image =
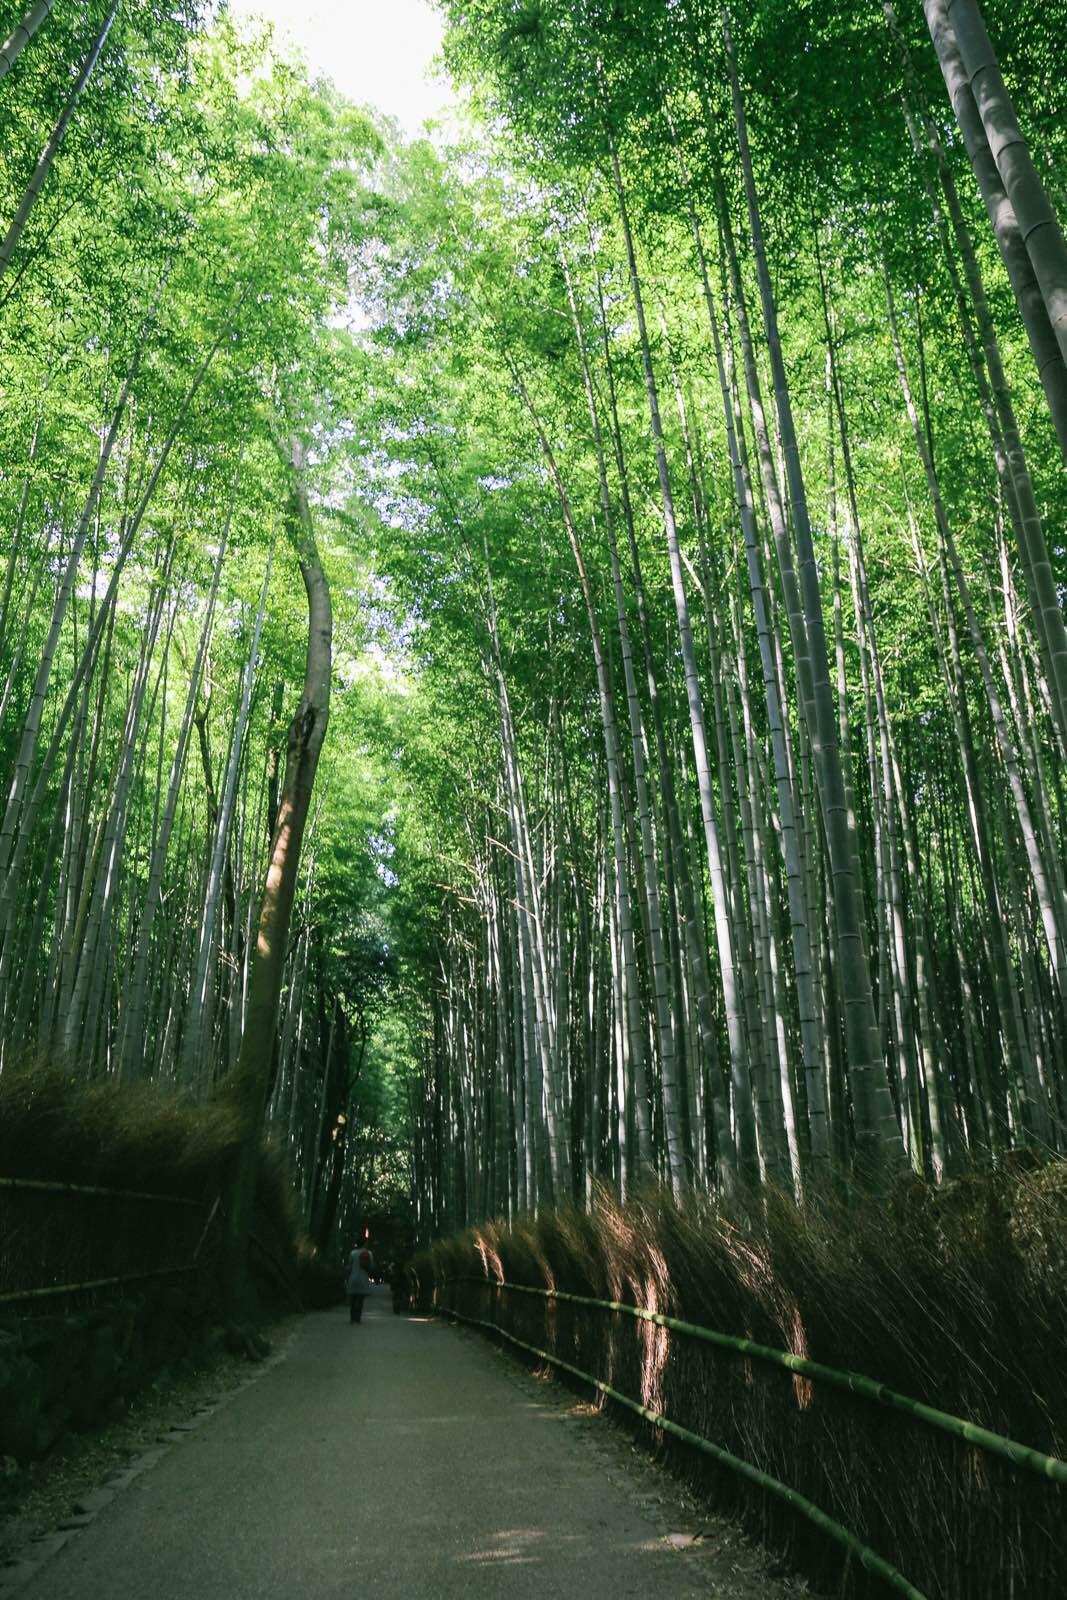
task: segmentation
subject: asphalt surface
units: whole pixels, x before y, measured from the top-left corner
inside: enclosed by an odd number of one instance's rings
[[[369,1297],[362,1324],[350,1327],[345,1310],[311,1315],[300,1325],[286,1358],[237,1395],[127,1487],[54,1556],[21,1593],[31,1600],[294,1600],[303,1596],[420,1597],[484,1596],[619,1600],[623,1596],[694,1597],[709,1590],[561,1419],[560,1406],[542,1402],[509,1378],[506,1364],[485,1344],[438,1322],[392,1314],[383,1291]]]

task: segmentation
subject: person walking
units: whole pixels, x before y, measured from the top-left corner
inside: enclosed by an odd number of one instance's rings
[[[350,1322],[354,1324],[361,1322],[364,1299],[372,1287],[371,1274],[374,1263],[368,1240],[357,1242],[350,1255],[345,1286],[350,1306]]]

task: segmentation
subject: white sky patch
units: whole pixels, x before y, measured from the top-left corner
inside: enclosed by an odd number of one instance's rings
[[[230,0],[234,18],[259,17],[274,23],[280,40],[298,48],[314,76],[329,77],[349,100],[373,106],[396,119],[409,137],[421,134],[425,120],[444,114],[455,105],[455,97],[446,77],[434,77],[430,65],[441,44],[442,21],[427,0]]]
[[[403,642],[399,637],[388,642],[396,649],[386,649],[376,640],[371,640],[364,645],[359,656],[348,656],[338,661],[336,670],[343,684],[348,687],[360,684],[375,686],[400,696],[410,696],[413,687],[410,666],[401,654]]]

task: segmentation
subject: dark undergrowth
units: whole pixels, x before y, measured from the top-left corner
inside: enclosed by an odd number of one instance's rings
[[[730,1211],[704,1199],[679,1207],[658,1191],[621,1206],[604,1190],[588,1212],[565,1209],[511,1225],[490,1223],[440,1243],[412,1264],[410,1289],[419,1303],[494,1321],[527,1343],[549,1351],[793,1487],[856,1534],[933,1600],[1044,1600],[1067,1589],[1067,1490],[875,1403],[628,1316],[489,1288],[500,1279],[646,1307],[877,1379],[894,1389],[1054,1456],[1067,1455],[1067,1370],[1062,1347],[1067,1318],[1067,1162],[1025,1171],[975,1172],[938,1191],[906,1181],[886,1199],[832,1200],[801,1207],[775,1193]],[[671,1465],[697,1483],[717,1509],[735,1509],[751,1532],[830,1592],[857,1597],[890,1592],[795,1511],[694,1450],[622,1412]]]
[[[87,1078],[55,1068],[29,1065],[0,1073],[0,1171],[3,1175],[120,1187],[199,1200],[226,1183],[240,1143],[236,1114],[226,1102],[195,1103],[160,1085]]]
[[[222,1248],[226,1204],[240,1149],[240,1129],[234,1110],[224,1103],[194,1104],[153,1085],[118,1085],[36,1065],[7,1069],[0,1077],[0,1178],[79,1187],[75,1189],[0,1185],[0,1452],[21,1459],[44,1453],[68,1426],[92,1426],[110,1414],[108,1409],[214,1331],[232,1348],[257,1359],[268,1348],[252,1317],[233,1322]],[[261,1317],[340,1299],[340,1271],[321,1262],[306,1239],[286,1166],[277,1150],[263,1149],[247,1260]],[[79,1404],[70,1400],[72,1374]]]
[[[72,1283],[213,1262],[226,1202],[240,1147],[240,1128],[234,1111],[224,1103],[194,1104],[158,1086],[87,1080],[68,1072],[38,1066],[6,1070],[0,1077],[0,1176],[130,1192],[128,1197],[14,1189],[0,1191],[0,1293],[51,1283]],[[267,1302],[295,1293],[300,1230],[284,1161],[268,1147],[261,1160],[252,1251],[253,1264]]]

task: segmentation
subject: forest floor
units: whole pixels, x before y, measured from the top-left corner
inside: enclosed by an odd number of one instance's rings
[[[196,1425],[184,1433],[175,1415],[157,1416],[148,1429],[163,1451],[115,1478],[99,1504],[85,1491],[74,1498],[90,1507],[84,1526],[62,1530],[53,1554],[34,1570],[0,1569],[0,1596],[16,1592],[27,1600],[190,1600],[261,1600],[360,1593],[385,1597],[573,1597],[596,1600],[655,1594],[665,1600],[799,1600],[805,1586],[778,1575],[769,1556],[747,1541],[733,1522],[710,1515],[628,1438],[561,1386],[533,1374],[482,1340],[430,1319],[393,1315],[380,1291],[370,1299],[362,1325],[351,1327],[343,1310],[309,1315],[300,1322],[283,1354],[215,1411],[193,1392],[187,1398]]]

